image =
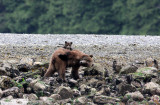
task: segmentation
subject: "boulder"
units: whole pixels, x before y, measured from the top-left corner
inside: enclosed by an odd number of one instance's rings
[[[122,100],[128,101],[129,99],[133,99],[135,101],[143,101],[144,97],[139,91],[135,91],[137,92],[133,92],[125,94],[124,99]]]
[[[34,59],[28,57],[24,57],[20,60],[20,64],[22,64],[33,65],[34,61]]]
[[[152,58],[147,58],[145,61],[145,66],[148,67],[154,67],[158,69],[158,64],[157,60],[156,60]]]
[[[144,86],[144,91],[145,93],[149,93],[153,95],[160,95],[160,88],[159,84],[152,82],[148,82],[150,83],[146,83]]]
[[[46,84],[42,81],[38,80],[32,80],[29,84],[30,87],[33,88],[34,91],[42,91],[46,88]]]
[[[59,87],[56,89],[55,88],[55,93],[60,95],[62,99],[66,99],[71,98],[73,97],[73,93],[70,87],[61,86]]]
[[[118,86],[119,93],[123,95],[127,94],[125,93],[128,92],[135,92],[136,91],[136,87],[130,84],[122,83],[121,82]]]
[[[76,99],[73,101],[73,104],[75,105],[87,105],[87,101],[88,102],[86,97],[80,97]]]
[[[75,97],[77,97],[81,96],[81,92],[77,89],[72,89],[73,93],[74,98]]]
[[[14,83],[10,77],[6,76],[0,76],[0,87],[5,90],[6,89],[11,88],[14,84]]]
[[[61,100],[61,96],[58,94],[53,94],[49,97],[52,98],[55,100]]]
[[[84,76],[100,76],[104,77],[105,71],[106,70],[102,67],[104,66],[102,66],[98,63],[93,63],[95,64],[91,67],[88,67],[84,69],[83,68],[84,74]]]
[[[28,100],[26,99],[10,99],[6,98],[2,100],[1,101],[1,105],[28,105]]]
[[[119,73],[121,71],[122,67],[122,65],[116,63],[118,62],[115,60],[113,62],[113,67],[112,65],[113,70],[115,73]]]
[[[93,99],[94,103],[99,104],[117,104],[115,103],[120,102],[120,99],[112,97],[101,95],[99,96],[95,96]]]
[[[80,87],[80,91],[82,95],[88,95],[90,93],[91,89],[92,88],[84,84],[83,83]]]
[[[8,89],[7,89],[3,91],[3,96],[7,97],[8,96],[12,96],[17,98],[19,95],[19,93],[21,93],[20,89],[17,87],[13,87]]]
[[[140,76],[157,76],[158,75],[158,71],[157,68],[153,67],[146,67],[142,68],[139,68],[136,73],[139,73]]]
[[[137,72],[135,71],[139,68],[134,65],[129,65],[124,67],[121,69],[120,75],[121,74],[127,74]]]
[[[70,80],[69,78],[68,83],[70,86],[71,87],[76,87],[78,84],[77,80],[71,79]]]
[[[23,97],[25,99],[27,99],[31,101],[32,100],[37,100],[38,98],[36,94],[30,93],[32,94],[24,94]]]
[[[39,67],[43,67],[48,68],[49,64],[48,62],[34,62],[33,64],[34,68]]]
[[[36,85],[33,86],[33,90],[36,91],[43,91],[46,87],[44,83],[40,81],[34,84]]]
[[[0,67],[0,76],[7,75],[7,73],[4,67]]]
[[[40,103],[37,105],[56,105],[55,102],[56,101],[52,98],[48,97],[40,97],[39,100],[40,98]],[[36,102],[37,104],[37,99]],[[33,105],[32,103],[31,105]],[[28,105],[28,104],[27,103],[27,105]]]

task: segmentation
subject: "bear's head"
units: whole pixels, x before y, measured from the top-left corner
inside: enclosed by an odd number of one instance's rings
[[[83,55],[83,56],[80,60],[79,62],[80,66],[89,67],[91,67],[93,64],[93,58],[92,60],[93,55]]]

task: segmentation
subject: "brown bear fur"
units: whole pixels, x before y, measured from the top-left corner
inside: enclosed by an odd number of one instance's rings
[[[70,50],[62,48],[60,48],[56,50],[53,54],[48,68],[44,76],[44,77],[48,77],[50,76],[56,72],[58,72],[59,76],[61,79],[65,80],[65,71],[67,67],[72,67],[72,76],[74,79],[78,79],[79,77],[78,71],[81,65],[82,66],[87,67],[91,67],[93,63],[92,56],[92,55],[90,56],[78,50]]]

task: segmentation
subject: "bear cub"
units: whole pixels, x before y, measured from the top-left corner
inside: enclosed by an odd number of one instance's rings
[[[64,48],[70,50],[72,50],[72,47],[71,47],[73,43],[71,42],[64,41],[66,42],[65,43],[63,47]]]

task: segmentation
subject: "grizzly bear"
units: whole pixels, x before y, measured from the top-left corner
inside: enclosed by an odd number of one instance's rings
[[[79,79],[79,76],[78,71],[81,65],[82,66],[87,67],[91,67],[93,63],[93,59],[91,58],[94,56],[85,54],[84,53],[78,50],[70,50],[62,48],[60,48],[56,50],[53,54],[51,58],[51,60],[48,68],[44,76],[44,77],[48,77],[55,73],[56,72],[58,72],[60,78],[64,80],[65,80],[65,71],[67,67],[72,67],[72,69],[71,74],[74,79]]]

